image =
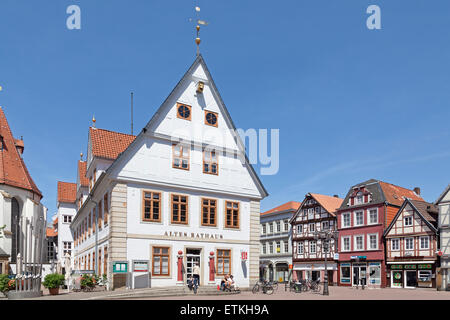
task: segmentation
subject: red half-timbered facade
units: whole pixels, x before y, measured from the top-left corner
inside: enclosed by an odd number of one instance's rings
[[[328,242],[328,249],[325,253],[323,240],[314,238],[314,233],[322,231],[334,231],[337,229],[335,212],[340,206],[343,200],[334,195],[334,197],[312,193],[308,193],[301,205],[291,220],[292,230],[293,258],[293,276],[294,280],[301,279],[308,279],[315,280],[319,278],[323,281],[325,273],[325,255],[327,255],[327,262],[328,280],[330,284],[337,284],[337,264],[335,260],[336,247],[334,238]]]
[[[438,232],[437,228],[438,208],[433,204],[421,201],[410,200],[406,199],[384,234],[386,243],[387,286],[398,288],[436,287],[436,265],[438,261],[437,251],[438,247]]]

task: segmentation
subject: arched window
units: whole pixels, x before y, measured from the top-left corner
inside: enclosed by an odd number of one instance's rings
[[[11,241],[12,239],[11,248],[11,263],[16,263],[16,257],[20,247],[18,234],[19,234],[20,212],[19,202],[14,198],[12,198],[11,205],[11,230],[12,234]]]

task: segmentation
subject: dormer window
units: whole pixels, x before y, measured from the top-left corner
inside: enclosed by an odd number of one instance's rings
[[[177,103],[177,118],[183,119],[186,120],[191,120],[191,106],[185,104]]]
[[[216,127],[218,126],[218,114],[214,112],[206,111],[205,112],[205,124],[208,125]]]
[[[355,203],[356,205],[363,204],[364,202],[364,197],[362,193],[363,192],[358,192],[355,198]]]

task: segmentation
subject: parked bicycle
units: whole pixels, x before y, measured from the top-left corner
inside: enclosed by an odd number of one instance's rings
[[[274,289],[271,283],[267,281],[258,281],[254,286],[252,290],[252,293],[255,294],[260,291],[262,291],[262,293],[271,295],[274,291]]]

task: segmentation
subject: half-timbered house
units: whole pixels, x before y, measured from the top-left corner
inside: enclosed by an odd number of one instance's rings
[[[438,290],[446,290],[450,291],[450,186],[449,184],[436,201],[435,203],[439,208],[439,215],[438,224],[440,239],[439,253],[440,257],[440,273],[441,283],[442,284],[438,285]]]
[[[421,201],[406,199],[389,226],[384,233],[386,245],[387,286],[397,288],[436,287],[436,267],[438,260],[437,252],[438,242],[438,231],[437,227],[438,211],[438,207],[433,204]]]
[[[336,211],[344,201],[337,196],[329,196],[318,194],[308,193],[305,197],[301,205],[290,221],[292,228],[293,256],[293,271],[294,279],[308,279],[315,280],[319,278],[323,281],[325,273],[325,254],[327,258],[328,281],[333,284],[337,284],[337,263],[333,260],[336,252],[336,239],[331,239],[328,244],[328,249],[325,253],[323,241],[327,240],[315,239],[314,234],[321,231],[331,231],[337,229],[336,216]]]

